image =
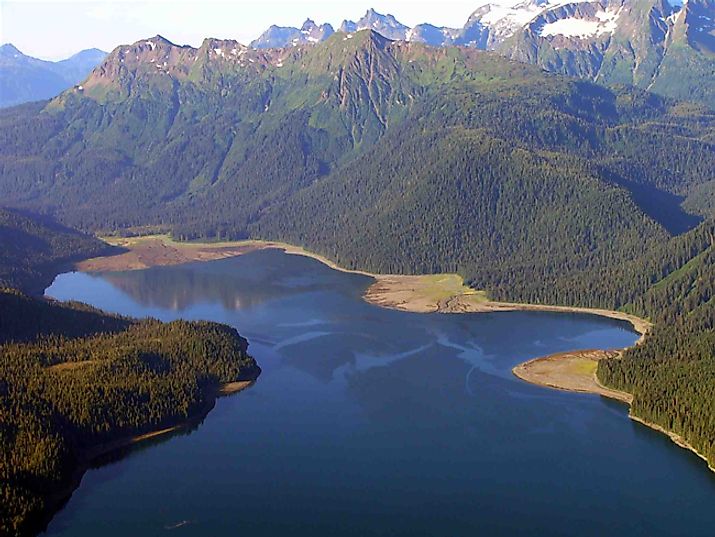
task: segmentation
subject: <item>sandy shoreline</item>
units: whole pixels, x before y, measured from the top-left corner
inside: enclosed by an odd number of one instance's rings
[[[550,388],[566,391],[599,394],[628,404],[632,404],[633,396],[629,393],[611,389],[604,386],[599,382],[596,376],[596,371],[599,360],[616,357],[620,351],[588,350],[580,350],[554,354],[530,360],[516,366],[512,370],[515,376],[527,382]]]
[[[401,311],[424,313],[486,313],[516,311],[531,311],[588,314],[628,322],[640,336],[635,345],[641,344],[652,326],[647,320],[623,312],[594,308],[499,302],[489,300],[485,292],[466,287],[458,274],[409,275],[384,275],[343,268],[325,257],[296,246],[275,241],[252,240],[214,243],[179,243],[164,234],[124,239],[104,238],[107,243],[125,248],[127,252],[117,255],[90,259],[77,264],[76,269],[87,272],[104,271],[137,270],[152,266],[169,265],[226,258],[264,249],[279,249],[289,254],[310,257],[337,271],[368,276],[375,280],[364,293],[363,298],[371,304]],[[512,370],[515,376],[527,382],[558,390],[602,395],[631,405],[633,398],[632,394],[608,388],[599,382],[595,374],[598,360],[616,356],[626,349],[609,350],[577,350],[533,359],[518,365]],[[706,458],[675,433],[628,413],[630,418],[668,436],[678,445],[693,452],[708,462]],[[151,434],[150,438],[173,431],[169,429]]]
[[[512,311],[537,311],[591,314],[629,322],[642,338],[652,326],[646,320],[621,312],[601,309],[490,301],[484,292],[467,287],[460,276],[455,274],[409,275],[376,274],[365,271],[346,269],[323,256],[293,245],[276,241],[247,240],[243,241],[207,243],[193,242],[178,242],[165,235],[148,236],[125,238],[102,238],[110,244],[125,249],[124,253],[85,260],[74,265],[79,270],[85,272],[139,270],[155,266],[164,266],[228,258],[263,249],[279,249],[288,254],[310,257],[335,270],[372,277],[375,281],[366,291],[364,297],[367,302],[387,308],[410,312],[477,313]]]

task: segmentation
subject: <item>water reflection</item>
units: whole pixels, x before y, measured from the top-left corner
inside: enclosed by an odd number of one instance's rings
[[[345,279],[368,285],[372,282],[371,278],[359,275],[347,275],[338,273],[313,260],[300,256],[290,256],[276,250],[265,250],[250,254],[251,258],[256,258],[261,265],[261,270],[255,270],[254,262],[244,263],[245,257],[214,262],[152,268],[138,271],[101,273],[94,276],[108,282],[143,305],[177,311],[202,302],[217,303],[230,310],[253,308],[267,301],[312,292],[344,288]]]

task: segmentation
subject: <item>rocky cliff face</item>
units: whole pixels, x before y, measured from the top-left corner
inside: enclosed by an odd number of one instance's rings
[[[410,28],[396,20],[392,15],[382,15],[371,9],[358,21],[343,21],[339,31],[349,34],[368,28],[392,40],[420,42],[433,46],[461,46],[495,51],[514,60],[535,64],[549,71],[588,79],[608,84],[631,84],[668,96],[699,101],[715,108],[715,0],[689,0],[682,5],[674,0],[514,0],[514,2],[487,3],[475,10],[462,28],[439,27],[426,23]],[[259,48],[284,47],[321,42],[332,34],[308,20],[301,29],[272,27],[251,45]]]
[[[666,0],[599,0],[564,4],[546,10],[497,46],[499,52],[515,60],[536,64],[549,71],[585,78],[608,84],[630,84],[674,97],[700,100],[712,107],[715,103],[711,89],[715,70],[714,42],[715,38],[715,3],[711,0],[690,0],[679,10]]]

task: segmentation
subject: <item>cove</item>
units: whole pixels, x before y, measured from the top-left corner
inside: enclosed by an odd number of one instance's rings
[[[81,484],[44,533],[51,536],[260,535],[711,535],[715,522],[715,479],[698,457],[673,445],[668,438],[628,419],[626,406],[597,396],[558,392],[524,383],[511,374],[512,367],[532,357],[581,348],[617,348],[632,344],[638,337],[626,323],[582,314],[519,312],[479,314],[414,314],[378,308],[361,299],[372,278],[335,271],[312,259],[266,249],[231,259],[126,272],[60,274],[46,293],[54,298],[80,300],[109,311],[140,317],[207,319],[234,325],[250,343],[249,351],[264,370],[257,383],[245,392],[219,400],[211,413],[194,429],[140,445],[86,473]]]

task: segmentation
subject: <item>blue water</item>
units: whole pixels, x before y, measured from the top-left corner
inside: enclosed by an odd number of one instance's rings
[[[203,536],[476,535],[715,536],[715,478],[702,461],[655,432],[628,419],[626,406],[597,396],[559,392],[527,384],[512,376],[511,367],[532,357],[578,348],[614,348],[632,344],[637,337],[625,323],[584,315],[523,312],[454,315],[405,313],[371,306],[360,299],[371,278],[336,272],[313,260],[276,251],[262,251],[231,259],[130,272],[94,274],[71,273],[60,275],[46,293],[56,298],[81,300],[107,310],[139,317],[209,319],[234,325],[250,342],[249,350],[264,370],[254,387],[220,401],[204,421],[193,430],[139,446],[115,461],[90,470],[64,509],[56,515],[45,534],[52,536]]]

